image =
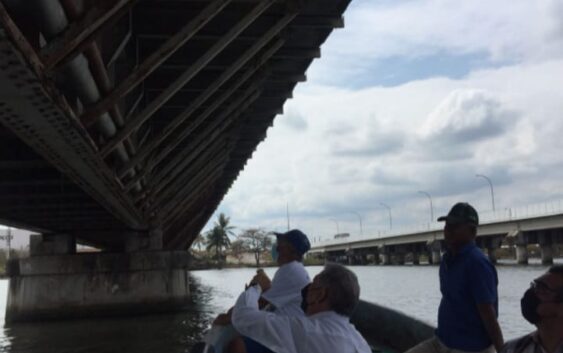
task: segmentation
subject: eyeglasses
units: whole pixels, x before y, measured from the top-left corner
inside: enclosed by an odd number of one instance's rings
[[[539,280],[535,280],[530,283],[530,287],[536,291],[537,292],[547,293],[552,294],[558,294],[562,291],[561,290],[557,290],[550,287],[544,282]]]

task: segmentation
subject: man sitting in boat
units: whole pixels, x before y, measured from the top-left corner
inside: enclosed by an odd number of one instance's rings
[[[343,266],[335,264],[329,264],[321,273],[316,276],[311,284],[304,288],[302,296],[302,306],[306,316],[294,316],[278,315],[265,311],[260,311],[257,302],[264,288],[268,288],[269,282],[266,276],[259,274],[254,278],[256,283],[243,292],[238,299],[232,314],[232,321],[235,328],[238,332],[258,342],[273,352],[280,353],[325,353],[329,352],[348,353],[371,353],[370,347],[361,335],[349,321],[350,316],[359,301],[360,288],[355,274]]]
[[[301,289],[310,283],[310,278],[302,263],[304,255],[310,248],[310,243],[306,235],[299,230],[295,229],[284,233],[275,233],[277,241],[272,248],[272,258],[280,266],[271,282],[264,271],[259,270],[257,275],[251,280],[250,285],[255,285],[259,276],[263,285],[262,294],[258,303],[260,308],[279,315],[296,316],[305,316],[301,306]],[[269,352],[266,348],[249,338],[240,336],[229,344],[229,351],[245,350],[250,353],[264,353]],[[229,325],[231,321],[231,310],[226,314],[222,314],[214,321],[214,325]]]
[[[556,265],[550,268],[548,272],[533,281],[530,287],[525,293],[521,301],[521,307],[522,313],[525,319],[537,327],[538,330],[520,338],[509,341],[502,349],[500,353],[563,353],[563,265]]]
[[[458,203],[452,207],[447,216],[440,217],[437,221],[445,221],[444,236],[447,250],[441,262],[439,273],[442,297],[438,312],[438,326],[435,337],[423,342],[411,349],[406,353],[425,353],[472,352],[491,353],[500,350],[503,344],[503,336],[497,320],[498,314],[498,276],[494,266],[480,249],[476,246],[475,241],[479,219],[476,210],[467,203]]]

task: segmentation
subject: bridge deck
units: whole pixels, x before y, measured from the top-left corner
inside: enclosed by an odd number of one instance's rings
[[[350,0],[307,0],[303,1],[249,0],[126,0],[104,1],[42,0],[1,0],[0,9],[0,220],[5,223],[51,232],[74,233],[80,242],[116,249],[123,247],[124,236],[131,232],[162,228],[166,248],[186,248],[203,227],[256,148],[298,82],[304,81],[306,69],[320,53],[319,47],[334,28],[343,26],[342,15]]]

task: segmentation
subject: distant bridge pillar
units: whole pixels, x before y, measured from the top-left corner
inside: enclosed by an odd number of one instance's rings
[[[507,234],[507,239],[513,239],[512,241],[515,245],[516,249],[515,254],[516,252],[516,257],[517,263],[523,265],[527,265],[529,257],[528,250],[527,245],[528,247],[528,240],[527,236],[524,232],[520,231],[515,231]]]
[[[380,264],[379,248],[375,248],[373,252],[374,258],[374,264]]]
[[[428,246],[431,252],[431,257],[430,255],[429,261],[430,263],[435,265],[439,265],[441,261],[442,247],[442,241],[438,240],[429,243]]]
[[[7,266],[10,279],[6,312],[6,322],[27,321],[72,318],[82,318],[92,316],[125,315],[178,310],[188,305],[190,296],[188,275],[189,253],[185,251],[151,251],[146,249],[137,252],[105,253],[101,252],[75,253],[75,239],[68,235],[33,235],[30,239],[30,257],[10,261]]]
[[[553,265],[553,245],[550,232],[544,231],[539,234],[538,238],[539,244],[541,248],[541,259],[543,265]]]
[[[393,263],[396,265],[404,265],[405,263],[405,253],[401,251],[399,251],[395,253],[393,257],[394,259]]]
[[[355,257],[354,250],[350,248],[345,253],[348,265],[353,265],[355,264],[355,260],[354,255]]]
[[[516,259],[518,264],[528,264],[528,252],[527,245],[525,244],[521,245],[516,245]]]
[[[420,250],[419,252],[418,248],[414,248],[416,249],[412,252],[412,259],[413,265],[419,265],[420,263]]]
[[[500,237],[494,237],[492,238],[487,240],[486,244],[487,252],[489,259],[491,263],[496,264],[497,262],[497,257],[496,253],[497,251],[500,247],[502,242],[502,238]]]
[[[384,247],[381,248],[379,252],[380,254],[380,261],[381,265],[390,265],[391,263],[391,258],[389,248],[384,246]]]

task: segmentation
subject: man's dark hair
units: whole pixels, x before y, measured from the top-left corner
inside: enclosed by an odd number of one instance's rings
[[[556,264],[558,265],[554,265],[549,268],[548,273],[557,274],[563,276],[563,264]]]
[[[328,290],[328,298],[332,310],[341,315],[350,317],[359,301],[360,290],[357,278],[355,274],[344,266],[337,264],[327,264],[322,272],[318,276],[320,284]]]

